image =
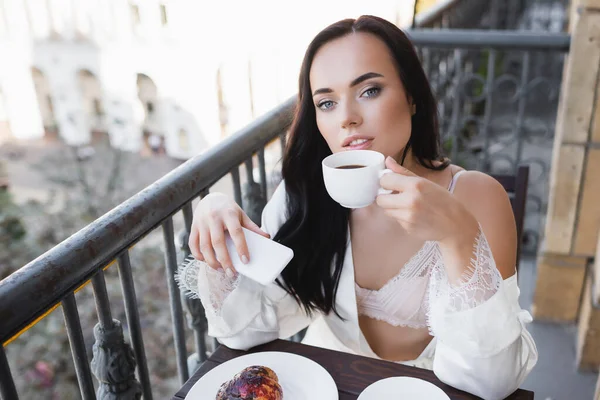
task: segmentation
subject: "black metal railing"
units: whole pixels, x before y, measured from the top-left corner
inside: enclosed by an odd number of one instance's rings
[[[466,168],[497,174],[515,174],[520,164],[529,164],[531,168],[524,235],[523,252],[532,254],[538,250],[540,224],[546,213],[554,129],[564,58],[570,44],[570,37],[565,34],[539,34],[532,32],[488,31],[454,30],[450,31],[416,30],[409,34],[416,45],[438,102],[443,145],[446,153],[456,163]]]
[[[174,276],[177,262],[172,215],[182,211],[188,235],[191,222],[191,202],[197,197],[207,193],[210,187],[226,174],[232,174],[236,201],[243,204],[238,165],[243,163],[250,169],[254,153],[258,155],[261,181],[258,185],[262,194],[266,194],[267,186],[263,152],[266,145],[284,133],[290,123],[295,100],[289,100],[267,115],[258,119],[237,134],[226,139],[203,155],[191,159],[161,179],[0,282],[0,342],[6,342],[58,303],[62,304],[82,398],[95,398],[87,352],[84,344],[74,291],[91,278],[99,323],[94,330],[96,339],[92,369],[106,391],[116,391],[121,395],[134,389],[142,391],[146,399],[152,398],[129,258],[128,249],[156,228],[162,228],[164,238],[165,260],[171,305],[178,371],[181,384],[189,377],[182,304]],[[120,322],[113,319],[104,279],[104,268],[117,259],[126,305],[126,315],[132,349],[125,344]],[[0,392],[5,400],[18,398],[3,346],[0,346]],[[204,332],[195,331],[197,350],[201,362],[205,354]],[[189,312],[202,313],[196,317],[203,318],[203,310],[197,299],[197,304],[187,308]],[[121,358],[116,366],[98,364]],[[134,378],[136,360],[141,384]],[[248,183],[255,183],[251,174],[246,177]]]
[[[92,371],[98,380],[98,398],[111,391],[124,399],[141,392],[146,400],[153,397],[148,370],[129,253],[131,247],[158,228],[162,229],[167,282],[172,314],[175,354],[180,384],[190,375],[184,313],[192,314],[195,351],[200,362],[206,358],[206,325],[199,300],[182,300],[175,283],[175,270],[182,253],[178,255],[173,218],[181,214],[188,235],[192,217],[192,201],[207,194],[213,185],[227,174],[231,175],[235,200],[256,219],[278,174],[266,168],[264,147],[285,135],[291,121],[295,100],[291,99],[201,155],[191,159],[167,175],[0,282],[0,392],[5,400],[18,399],[17,393],[3,345],[58,303],[62,306],[81,395],[85,399],[95,398]],[[546,68],[536,72],[535,57],[549,57],[559,63],[569,47],[569,35],[515,35],[494,31],[446,32],[418,30],[409,33],[419,51],[440,102],[444,143],[452,156],[483,170],[496,171],[496,160],[509,159],[510,172],[519,163],[532,161],[524,156],[531,135],[527,128],[527,110],[540,99],[532,100],[534,89],[541,86],[548,87],[557,95],[560,83],[560,74],[543,79]],[[91,279],[99,324],[94,329],[95,342],[90,366],[74,292]],[[124,298],[129,344],[125,342],[122,324],[113,316],[105,281],[105,270],[113,261],[117,264]],[[552,96],[540,117],[545,123],[556,114],[556,101]],[[511,116],[515,123],[505,130],[495,126],[496,118]],[[552,129],[540,137],[551,141]],[[256,161],[260,179],[254,180]],[[509,106],[497,106],[507,97]],[[117,360],[117,366],[111,365],[108,360]]]

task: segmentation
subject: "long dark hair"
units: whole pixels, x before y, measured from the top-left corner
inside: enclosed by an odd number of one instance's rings
[[[297,108],[282,163],[282,171],[287,197],[287,220],[275,236],[275,240],[293,249],[295,256],[282,273],[283,282],[278,281],[304,308],[308,314],[318,310],[328,314],[332,311],[341,317],[334,306],[347,245],[350,211],[332,200],[326,192],[322,175],[321,161],[332,152],[318,129],[310,84],[309,75],[314,56],[325,43],[355,32],[364,32],[376,35],[386,44],[394,60],[405,90],[416,106],[416,113],[412,118],[412,132],[401,161],[402,163],[409,149],[420,164],[429,169],[441,170],[449,166],[449,161],[441,157],[440,150],[436,102],[418,57],[409,39],[398,27],[383,19],[372,16],[363,16],[357,19],[346,19],[330,25],[316,36],[307,49],[301,68]],[[434,165],[432,161],[442,161],[438,166]]]

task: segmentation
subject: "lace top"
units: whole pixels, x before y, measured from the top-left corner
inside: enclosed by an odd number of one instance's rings
[[[398,274],[387,282],[381,289],[377,290],[364,289],[355,283],[358,314],[386,322],[394,326],[402,326],[414,328],[427,328],[427,290],[432,268],[437,258],[435,242],[426,242],[422,248],[403,266]]]
[[[390,325],[414,328],[426,328],[429,303],[428,292],[430,279],[436,265],[440,263],[442,258],[437,242],[427,241],[422,247],[400,270],[398,274],[389,280],[384,286],[377,290],[373,290],[362,288],[356,282],[355,285],[358,313],[362,315],[389,323]],[[448,190],[452,193],[459,177],[464,171],[460,171],[452,177]]]

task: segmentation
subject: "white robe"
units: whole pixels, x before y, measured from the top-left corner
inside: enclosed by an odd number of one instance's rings
[[[350,241],[349,241],[335,301],[337,309],[344,321],[334,314],[316,315],[309,319],[291,295],[275,284],[264,287],[242,276],[234,281],[198,262],[189,263],[180,269],[178,278],[182,287],[203,301],[209,326],[207,333],[229,348],[244,350],[280,338],[288,338],[309,326],[304,343],[340,351],[377,358],[362,333],[359,324],[355,291],[354,268]],[[432,370],[440,380],[449,385],[489,400],[503,399],[517,389],[537,362],[538,354],[534,341],[524,325],[533,319],[527,311],[522,310],[518,302],[519,292],[516,275],[503,281],[499,278],[499,287],[492,296],[474,307],[454,312],[446,312],[443,305],[429,315],[430,329],[434,335],[433,340],[416,360],[403,363]],[[285,221],[286,199],[284,185],[281,184],[265,208],[262,218],[262,229],[273,237]]]

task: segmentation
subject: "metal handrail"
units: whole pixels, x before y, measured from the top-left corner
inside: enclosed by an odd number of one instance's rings
[[[0,282],[0,343],[4,343],[58,302],[67,294],[72,292],[101,268],[105,266],[167,219],[230,171],[233,166],[239,165],[282,133],[291,122],[296,97],[288,100],[273,110],[204,153],[189,160],[143,190],[12,274]]]
[[[463,30],[455,29],[443,31],[432,29],[417,29],[406,31],[412,42],[417,46],[426,46],[434,48],[485,48],[519,50],[562,51],[568,51],[570,46],[570,35],[566,33],[543,33],[523,31],[516,32],[501,30]]]

